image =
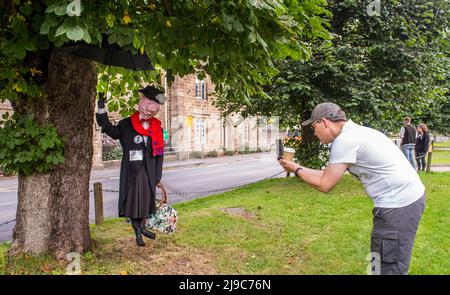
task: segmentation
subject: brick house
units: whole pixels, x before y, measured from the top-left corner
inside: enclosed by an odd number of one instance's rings
[[[204,80],[198,80],[194,74],[181,78],[176,78],[171,88],[166,91],[168,101],[160,111],[162,123],[169,132],[169,139],[168,146],[173,150],[179,153],[196,152],[206,153],[215,151],[220,154],[226,151],[244,151],[269,150],[278,134],[278,126],[277,122],[267,124],[267,120],[261,119],[258,126],[256,118],[248,118],[244,120],[237,114],[222,119],[219,111],[211,104],[214,99],[212,93],[215,86],[207,76]]]

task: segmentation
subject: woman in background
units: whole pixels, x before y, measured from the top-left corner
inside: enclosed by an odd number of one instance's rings
[[[424,124],[419,124],[417,128],[417,132],[418,136],[416,140],[415,147],[416,160],[418,165],[418,170],[424,171],[426,167],[426,155],[428,151],[429,147],[430,138],[428,129],[426,125]]]

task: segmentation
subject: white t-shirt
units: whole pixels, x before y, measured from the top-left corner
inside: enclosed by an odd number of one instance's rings
[[[349,120],[343,127],[342,131],[332,143],[329,163],[349,163],[348,171],[359,178],[365,188],[368,195],[373,199],[375,207],[397,208],[406,206],[416,201],[424,194],[425,188],[416,172],[401,151],[390,139],[380,132],[370,128],[361,126]]]
[[[403,127],[401,127],[399,135],[400,139],[403,139],[405,131],[405,128]]]

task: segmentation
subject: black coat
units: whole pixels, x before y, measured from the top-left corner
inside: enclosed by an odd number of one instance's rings
[[[146,145],[141,135],[134,130],[130,117],[121,120],[117,126],[111,124],[106,113],[100,114],[96,113],[96,118],[99,125],[102,129],[102,133],[105,133],[113,139],[119,139],[123,152],[120,174],[120,182],[118,207],[119,217],[140,218],[146,217],[155,212],[156,190],[156,183],[161,180],[162,174],[163,156],[153,156],[152,153],[151,137],[149,137]],[[140,151],[143,156],[143,160],[135,160],[130,161],[130,152],[134,153],[136,151]],[[135,208],[140,206],[135,204],[145,204],[145,208]],[[129,203],[133,201],[133,206]]]
[[[421,154],[427,153],[427,152],[429,148],[430,137],[428,132],[427,132],[420,134],[420,132],[416,140],[415,149],[416,153],[423,153]]]

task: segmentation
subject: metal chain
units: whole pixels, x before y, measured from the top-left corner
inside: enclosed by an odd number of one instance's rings
[[[205,191],[195,192],[179,192],[168,184],[164,184],[169,190],[171,192],[177,195],[182,195],[203,194],[216,192],[219,192],[233,189],[241,187],[255,183],[269,179],[279,175],[286,172],[287,171],[282,171],[280,172],[265,178],[258,180],[254,182],[244,184],[236,186],[229,187],[218,189]],[[117,193],[120,191],[116,190],[104,189],[101,191],[106,192],[110,192]],[[93,192],[92,188],[89,192]],[[159,191],[156,195],[160,195]]]
[[[0,227],[14,222],[17,221],[15,219],[13,220],[7,221],[3,223],[0,223]]]
[[[102,189],[103,192],[108,192],[117,193],[120,191],[118,190],[106,189]],[[90,191],[89,189],[89,192],[93,192],[92,188]],[[158,191],[157,194],[160,194]]]

